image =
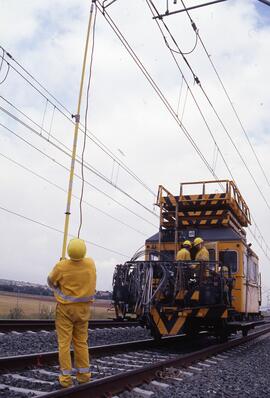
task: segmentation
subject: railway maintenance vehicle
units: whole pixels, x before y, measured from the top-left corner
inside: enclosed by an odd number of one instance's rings
[[[113,281],[113,301],[118,319],[135,318],[150,329],[153,336],[157,338],[181,334],[196,335],[202,331],[206,331],[225,341],[229,335],[241,330],[244,336],[250,329],[263,322],[260,310],[261,298],[261,279],[259,271],[258,257],[247,241],[245,228],[251,223],[250,212],[234,181],[225,180],[200,182],[181,183],[179,194],[175,196],[162,186],[159,186],[156,205],[160,208],[160,223],[159,232],[147,239],[144,250],[136,253],[130,261],[116,266]],[[195,248],[191,249],[191,261],[176,261],[176,255],[186,239],[192,241],[197,237],[202,238],[209,253],[209,261],[195,261]],[[223,192],[219,192],[221,186]]]

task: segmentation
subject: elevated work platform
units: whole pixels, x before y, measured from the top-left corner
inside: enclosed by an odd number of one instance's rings
[[[241,233],[243,227],[247,227],[251,222],[249,208],[241,195],[234,181],[224,180],[218,181],[188,182],[180,184],[180,192],[178,196],[174,196],[166,189],[162,186],[159,186],[157,204],[160,208],[160,229],[179,230],[188,227],[215,227],[228,226]],[[214,191],[214,183],[223,189],[222,193],[215,192],[210,194],[212,186]],[[186,193],[187,190],[195,190],[199,193],[193,194]]]

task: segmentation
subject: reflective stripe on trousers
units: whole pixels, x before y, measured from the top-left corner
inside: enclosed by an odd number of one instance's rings
[[[76,368],[77,372],[82,373],[90,373],[90,368],[88,367],[86,368],[78,368],[77,369]]]
[[[90,368],[88,367],[84,368],[79,368],[73,369],[76,371],[74,372],[83,373],[90,373]],[[71,370],[61,370],[61,374],[66,375],[72,375],[73,373],[73,371]]]
[[[61,373],[64,375],[72,375],[72,370],[61,370]]]

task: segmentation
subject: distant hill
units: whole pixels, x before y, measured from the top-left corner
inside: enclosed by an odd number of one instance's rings
[[[0,279],[0,291],[5,292],[21,293],[26,294],[45,296],[53,296],[53,293],[49,287],[45,285],[37,284],[28,282],[20,281],[16,281],[4,279]],[[97,299],[110,300],[112,299],[112,293],[109,291],[97,291],[95,296]]]
[[[29,294],[35,295],[46,296],[53,296],[53,294],[51,290],[48,286],[44,285],[26,282],[21,281],[17,281],[2,279],[0,279],[0,291]]]

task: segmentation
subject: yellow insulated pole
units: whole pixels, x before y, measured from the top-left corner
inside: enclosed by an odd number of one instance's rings
[[[74,172],[76,155],[78,135],[80,120],[81,101],[82,99],[83,89],[85,74],[89,41],[90,33],[92,24],[93,16],[94,5],[92,1],[89,18],[85,46],[83,62],[80,86],[79,96],[78,100],[77,113],[78,114],[74,115],[75,121],[74,135],[73,144],[72,157],[70,170],[68,190],[67,201],[65,216],[64,235],[63,242],[61,259],[65,259],[66,251],[68,234],[70,214],[72,193]]]

